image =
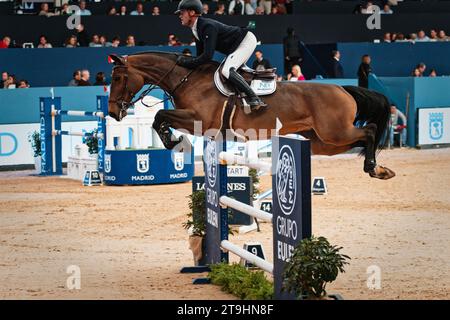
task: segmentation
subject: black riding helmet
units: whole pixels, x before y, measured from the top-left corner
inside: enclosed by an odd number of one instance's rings
[[[178,6],[177,11],[175,11],[175,14],[179,14],[181,10],[194,10],[197,14],[201,14],[203,6],[200,0],[181,0]]]

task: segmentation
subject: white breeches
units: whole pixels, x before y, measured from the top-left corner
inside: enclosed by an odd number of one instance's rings
[[[222,71],[223,76],[228,79],[229,77],[231,67],[237,69],[246,63],[253,53],[255,49],[257,44],[257,40],[255,36],[252,32],[248,31],[246,35],[236,50],[227,57],[223,66]]]

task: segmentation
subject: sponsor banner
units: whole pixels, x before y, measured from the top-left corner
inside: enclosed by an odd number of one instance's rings
[[[425,108],[419,109],[418,114],[418,144],[421,145],[444,144],[450,144],[450,107],[446,108]]]

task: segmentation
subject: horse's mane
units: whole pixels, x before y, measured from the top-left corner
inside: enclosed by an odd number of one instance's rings
[[[153,51],[152,51],[141,51],[143,52],[139,52],[133,53],[127,56],[149,55],[154,55],[163,56],[168,57],[166,56],[171,56],[171,60],[174,61],[181,55],[183,55],[182,53],[176,52]],[[204,64],[205,65],[210,65],[216,68],[218,67],[220,63],[216,61],[212,60]]]

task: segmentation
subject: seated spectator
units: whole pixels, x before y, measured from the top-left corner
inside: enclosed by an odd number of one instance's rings
[[[432,69],[430,72],[429,77],[437,77],[437,73],[435,69]]]
[[[255,11],[255,15],[264,15],[265,12],[263,7],[259,6],[258,6]]]
[[[11,43],[11,38],[7,36],[5,36],[0,42],[0,49],[4,49],[9,48],[9,47]]]
[[[14,75],[8,75],[8,77],[4,85],[6,89],[15,89],[16,87],[16,80]]]
[[[85,0],[81,0],[79,3],[80,10],[79,13],[80,16],[90,16],[91,14],[90,10],[86,9],[86,2]]]
[[[139,15],[144,15],[143,6],[144,5],[140,2],[138,2],[136,6],[136,9],[131,12],[130,15],[136,16]]]
[[[256,50],[255,53],[255,59],[252,65],[252,68],[258,71],[264,71],[264,70],[272,68],[271,64],[270,63],[267,59],[264,59],[263,54],[261,50]]]
[[[389,5],[390,4],[386,4],[383,6],[383,10],[380,11],[380,14],[393,14],[393,12]]]
[[[65,43],[65,47],[68,48],[76,48],[78,45],[78,41],[76,36],[75,35],[71,35],[66,41]]]
[[[216,15],[226,15],[225,8],[225,7],[224,3],[218,3],[217,10],[213,13]]]
[[[390,135],[389,140],[391,148],[394,144],[394,134],[398,132],[401,136],[401,145],[398,146],[402,147],[404,143],[405,144],[406,144],[407,134],[407,119],[405,115],[400,111],[398,110],[394,104],[392,104],[391,107],[391,118]],[[401,124],[399,123],[399,119],[401,120]]]
[[[105,35],[101,35],[99,38],[100,44],[103,47],[110,47],[112,46],[111,42],[108,42],[106,37]]]
[[[232,0],[229,5],[228,12],[229,15],[244,15],[245,5],[243,1],[244,0]]]
[[[112,41],[111,46],[114,47],[119,47],[120,45],[120,37],[117,36],[113,38]]]
[[[86,69],[85,69],[81,71],[81,78],[78,82],[78,86],[91,86],[91,83],[89,82],[90,74],[88,70]]]
[[[27,80],[20,80],[18,84],[18,88],[29,88],[30,86]]]
[[[383,42],[388,43],[392,42],[391,41],[391,33],[387,32],[388,33],[385,33],[383,38]]]
[[[375,12],[375,8],[372,2],[370,1],[369,1],[362,7],[361,12],[363,14],[373,14]]]
[[[49,12],[49,7],[48,3],[42,3],[41,5],[41,9],[39,13],[37,14],[40,16],[44,16],[48,17],[55,16],[55,13]]]
[[[437,30],[432,29],[431,31],[430,29],[430,36],[429,40],[434,42],[438,41],[438,35],[436,31]]]
[[[397,34],[396,35],[395,42],[408,42],[407,38],[406,40],[404,34],[400,33],[399,33]]]
[[[440,30],[438,34],[438,41],[448,41],[448,38],[444,30]]]
[[[205,3],[202,5],[202,14],[205,15],[209,14],[209,5]]]
[[[120,11],[118,15],[124,16],[127,15],[127,7],[124,5],[123,4],[120,8]]]
[[[112,16],[118,15],[116,8],[113,6],[111,6],[108,10],[107,15]]]
[[[411,43],[412,42],[414,43],[417,39],[417,35],[416,33],[412,33],[409,35],[409,39]]]
[[[246,15],[254,15],[255,13],[255,9],[252,4],[251,1],[252,0],[244,0],[245,6],[245,10],[244,10]]]
[[[4,71],[3,73],[2,71],[2,78],[0,84],[0,89],[6,89],[7,87],[6,83],[8,79],[9,75],[8,72]]]
[[[81,72],[80,70],[76,70],[76,72],[75,70],[73,74],[73,78],[68,84],[68,86],[78,86],[78,84],[81,79]]]
[[[421,77],[421,73],[419,69],[418,68],[414,68],[414,69],[411,75],[413,77]]]
[[[47,42],[47,39],[45,35],[41,35],[39,39],[39,43],[37,47],[38,48],[52,48],[52,45],[51,44]]]
[[[107,85],[105,74],[104,72],[98,72],[96,76],[96,80],[94,84],[94,86],[103,86]]]
[[[160,14],[160,8],[158,6],[154,6],[152,9],[152,16],[159,16]]]
[[[261,0],[260,3],[260,8],[261,6],[264,10],[264,13],[267,15],[271,14],[272,4],[272,0]]]
[[[277,10],[277,14],[287,14],[286,7],[286,0],[275,0]]]
[[[169,34],[168,38],[168,42],[167,45],[170,46],[181,46],[181,43],[174,34]]]
[[[100,47],[102,46],[100,42],[99,36],[96,34],[95,33],[92,37],[90,44],[89,42],[89,47]]]
[[[304,76],[301,71],[301,69],[299,65],[294,65],[292,68],[291,74],[290,72],[287,77],[289,81],[302,81],[306,80]]]
[[[60,9],[59,11],[59,15],[69,15],[72,13],[69,13],[69,7],[68,3],[64,3]]]
[[[425,63],[422,62],[420,63],[415,67],[419,70],[421,78],[423,75],[424,77],[424,73],[426,69],[426,67]]]
[[[429,37],[427,36],[426,35],[424,31],[422,30],[420,30],[417,35],[417,37],[416,41],[419,42],[425,42],[430,41]]]
[[[192,53],[190,49],[189,48],[185,48],[182,52],[182,54],[189,56],[192,56]]]
[[[271,11],[270,15],[277,15],[278,13],[278,8],[275,6],[274,5],[271,9]]]
[[[127,48],[128,47],[134,47],[135,45],[135,39],[133,35],[128,35],[126,43]]]

